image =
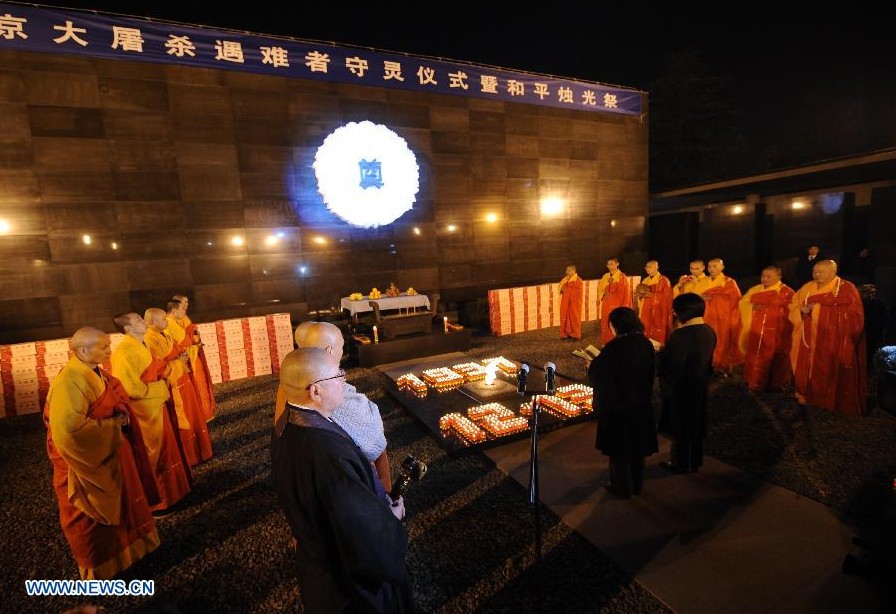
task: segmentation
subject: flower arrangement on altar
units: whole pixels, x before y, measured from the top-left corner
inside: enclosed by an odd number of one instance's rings
[[[349,295],[349,300],[354,301],[362,300],[363,296],[361,292],[356,292]]]
[[[414,296],[418,294],[418,292],[412,287],[408,287],[407,292],[406,290],[406,295],[410,296]]]
[[[381,292],[378,288],[374,287],[370,290],[369,297],[371,299],[378,299],[382,297],[382,293]]]
[[[386,292],[387,297],[397,297],[400,295],[400,291],[394,282],[392,282]]]

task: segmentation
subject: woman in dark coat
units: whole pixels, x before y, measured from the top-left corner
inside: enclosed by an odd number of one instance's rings
[[[627,307],[617,307],[609,313],[609,326],[614,335],[588,367],[588,378],[594,389],[593,405],[597,416],[596,448],[609,457],[610,479],[606,486],[613,493],[625,498],[641,492],[644,476],[644,458],[658,451],[653,404],[653,393],[655,366],[655,352],[653,346],[644,334],[644,328],[636,312]]]
[[[709,381],[713,373],[712,358],[716,343],[716,336],[711,327],[704,323],[705,302],[701,296],[693,293],[684,293],[673,299],[673,316],[680,326],[671,333],[660,355],[659,366],[659,377],[664,400],[664,414],[661,418],[662,430],[672,437],[670,461],[664,461],[659,464],[669,471],[677,473],[692,473],[697,471],[703,462],[703,443],[706,436],[706,410]]]

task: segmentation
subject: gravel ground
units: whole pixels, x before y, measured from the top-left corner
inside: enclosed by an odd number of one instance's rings
[[[483,453],[447,457],[435,440],[384,391],[385,376],[377,370],[354,367],[348,379],[380,405],[395,466],[409,453],[429,464],[426,478],[412,485],[407,496],[407,525],[411,540],[408,559],[415,599],[421,612],[529,612],[539,610],[565,612],[669,612],[668,608],[550,511],[541,509],[544,540],[540,567],[534,565],[532,513],[523,487],[499,471]],[[125,577],[155,580],[154,598],[97,598],[93,601],[112,612],[266,612],[299,610],[298,590],[287,550],[289,535],[270,484],[269,441],[276,378],[267,376],[216,385],[219,413],[210,427],[216,456],[196,470],[196,486],[179,511],[157,521],[163,546],[125,573]],[[892,503],[896,460],[896,418],[876,407],[863,420],[800,406],[787,394],[751,394],[737,377],[713,382],[707,454],[826,504],[859,521],[873,521]],[[0,612],[60,612],[90,599],[25,596],[24,579],[77,579],[77,570],[59,527],[42,422],[37,414],[0,420],[0,464],[5,478],[0,483],[0,539],[5,571],[0,582]],[[474,335],[471,358],[500,354],[539,365],[553,360],[561,373],[583,377],[585,364],[570,352],[586,343],[560,340],[555,328],[504,337]],[[596,339],[596,324],[585,326],[586,339]]]

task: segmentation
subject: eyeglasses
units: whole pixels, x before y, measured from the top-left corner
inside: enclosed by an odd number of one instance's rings
[[[311,386],[326,381],[334,379],[344,379],[346,376],[346,372],[340,369],[337,374],[329,377],[320,379],[313,382],[305,389],[310,391]]]

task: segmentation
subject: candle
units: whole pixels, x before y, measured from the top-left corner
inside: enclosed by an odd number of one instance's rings
[[[445,317],[443,317],[443,322],[444,332],[448,332],[448,320],[447,316]]]
[[[378,329],[376,325],[375,324],[372,328],[373,336],[374,343],[378,343]]]

